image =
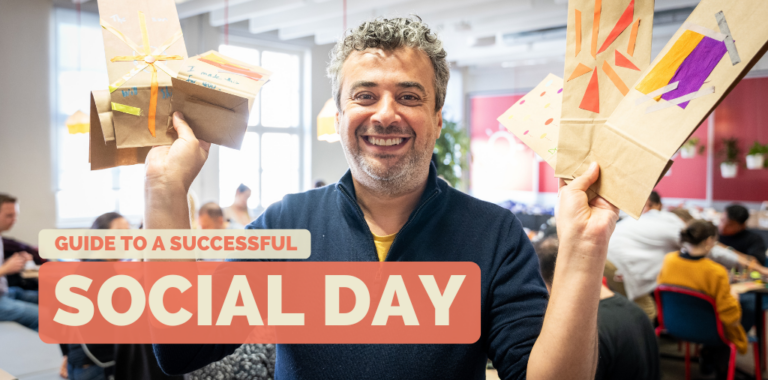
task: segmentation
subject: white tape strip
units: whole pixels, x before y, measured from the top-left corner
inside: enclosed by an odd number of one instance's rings
[[[741,60],[738,53],[727,22],[725,18],[724,13],[721,11],[715,15],[721,32],[727,36],[724,41],[733,66],[741,62]]]
[[[724,41],[726,35],[724,34],[689,22],[685,22],[683,25],[683,28],[703,35],[709,37],[718,41]]]
[[[640,105],[657,97],[677,89],[680,82],[674,82],[664,87],[654,91],[640,98],[635,101],[636,105]]]
[[[665,102],[661,102],[651,106],[646,109],[646,114],[658,111],[664,109],[672,107],[677,105],[715,92],[715,88],[716,87],[712,86],[684,96]]]

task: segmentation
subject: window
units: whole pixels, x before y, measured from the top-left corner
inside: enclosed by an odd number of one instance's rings
[[[302,77],[302,54],[270,48],[262,49],[229,45],[221,45],[218,50],[223,54],[250,64],[258,65],[274,73],[270,81],[263,86],[250,114],[246,137],[240,151],[224,147],[219,147],[219,202],[224,208],[233,203],[236,188],[242,183],[251,188],[251,197],[248,202],[248,207],[260,212],[287,194],[300,191],[303,167],[302,163],[303,151],[303,129],[301,125]]]
[[[117,211],[129,218],[134,223],[138,223],[143,213],[143,167],[139,165],[91,172],[88,161],[89,147],[89,134],[69,134],[64,123],[69,116],[79,110],[90,114],[90,91],[107,88],[108,82],[101,30],[97,14],[82,12],[78,26],[78,13],[73,10],[57,8],[55,12],[55,52],[53,57],[54,91],[54,113],[53,140],[55,144],[55,181],[57,224],[59,228],[89,227],[95,218],[106,212]]]

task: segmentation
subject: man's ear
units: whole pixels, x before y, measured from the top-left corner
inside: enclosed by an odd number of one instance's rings
[[[335,131],[338,135],[340,129],[339,126],[339,114],[338,109],[337,112],[335,114],[335,120],[334,125]]]
[[[438,139],[441,135],[443,126],[443,122],[442,109],[441,109],[437,111],[437,123],[438,133],[437,137]]]

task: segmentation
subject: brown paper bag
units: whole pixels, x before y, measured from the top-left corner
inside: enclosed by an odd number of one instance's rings
[[[563,80],[554,74],[550,74],[531,91],[513,105],[503,114],[496,119],[519,139],[541,157],[552,167],[556,166],[558,138],[559,134],[562,102]]]
[[[261,87],[269,80],[271,73],[265,69],[226,57],[213,50],[186,60],[177,78],[172,78],[173,92],[171,103],[171,113],[181,111],[196,137],[206,141],[239,150],[246,131],[250,110]],[[169,117],[168,126],[172,122]]]
[[[187,54],[174,1],[170,0],[98,0],[100,18],[113,104],[114,140],[118,148],[155,146],[172,144],[175,135],[168,131],[166,122],[170,111],[171,77],[175,76]]]
[[[558,143],[558,158],[555,172],[556,176],[568,179],[573,178],[587,155],[596,129],[603,124],[612,113],[633,83],[640,77],[641,73],[650,63],[654,5],[654,0],[570,0],[569,4],[565,69],[561,127]]]
[[[766,51],[768,38],[768,2],[761,0],[702,0],[685,23],[672,38],[649,68],[645,70],[604,125],[594,129],[584,159],[576,165],[574,174],[581,174],[591,161],[597,161],[602,167],[600,180],[591,187],[603,197],[635,218],[639,217],[649,195],[667,167],[670,159],[693,132]],[[563,159],[562,149],[559,159]]]
[[[118,149],[114,140],[108,141],[104,131],[113,131],[112,118],[111,101],[110,92],[106,90],[92,91],[91,98],[89,152],[89,161],[91,165],[91,170],[96,170],[143,163],[151,147]]]

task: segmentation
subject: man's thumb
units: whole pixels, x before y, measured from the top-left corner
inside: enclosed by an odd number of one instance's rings
[[[600,173],[599,164],[596,162],[592,162],[587,170],[580,176],[574,179],[568,186],[569,188],[581,191],[586,191],[598,178]]]

